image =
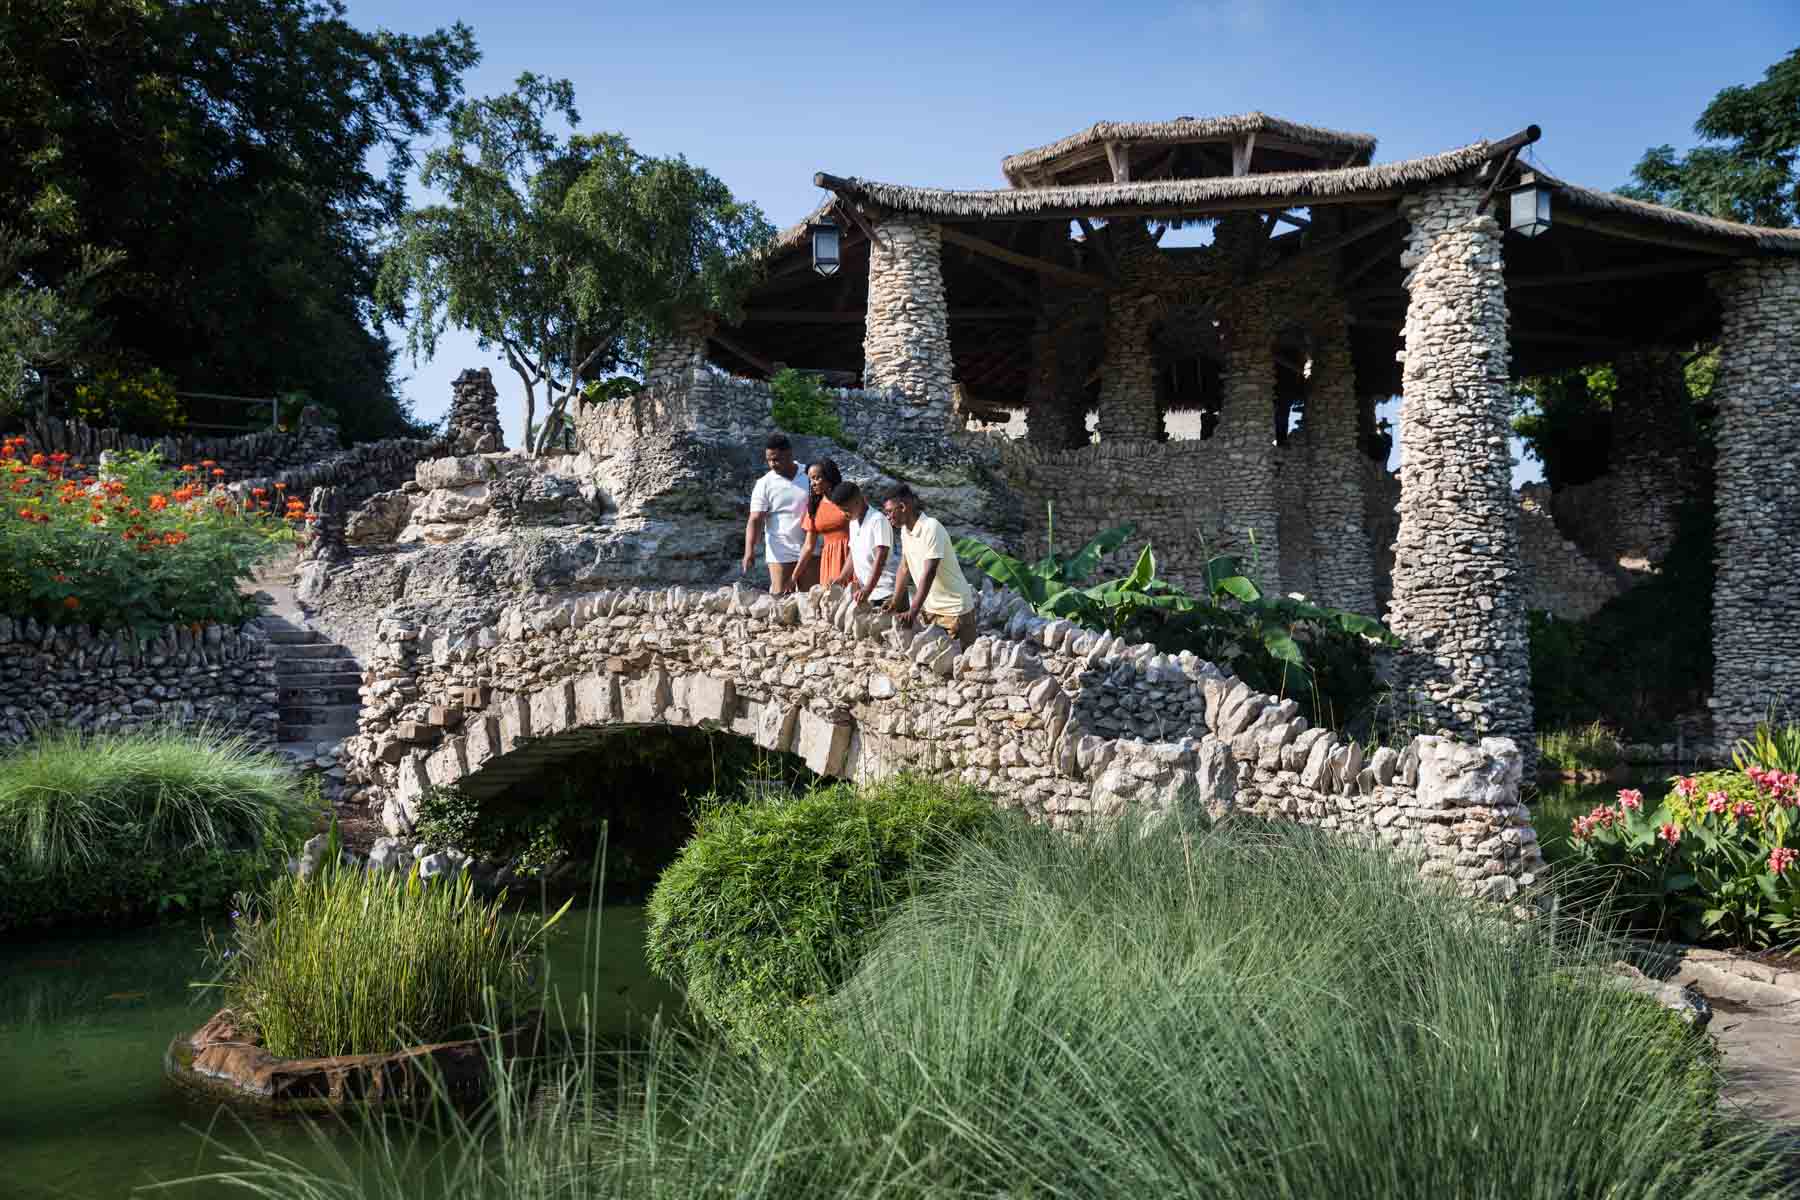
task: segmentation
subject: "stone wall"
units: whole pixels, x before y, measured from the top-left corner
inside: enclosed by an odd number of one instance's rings
[[[884,395],[904,423],[945,437],[951,428],[953,369],[946,312],[946,296],[941,265],[941,238],[937,225],[896,216],[881,222],[871,243],[865,325],[863,380],[868,390]]]
[[[1511,487],[1509,345],[1500,227],[1490,213],[1476,213],[1483,194],[1478,188],[1442,187],[1401,201],[1411,229],[1401,264],[1409,271],[1400,438],[1405,453],[1389,625],[1409,646],[1399,658],[1400,678],[1431,725],[1467,734],[1499,734],[1529,745],[1532,729],[1526,613],[1520,579],[1516,504]]]
[[[1564,619],[1575,620],[1586,618],[1625,590],[1617,572],[1588,557],[1575,543],[1564,537],[1552,518],[1550,490],[1546,485],[1526,485],[1519,491],[1520,558],[1524,584],[1524,601],[1528,609],[1546,611]]]
[[[1748,735],[1772,705],[1800,715],[1800,653],[1796,653],[1796,630],[1800,628],[1800,454],[1800,262],[1783,260],[1749,263],[1711,277],[1723,309],[1720,362],[1711,397],[1718,409],[1716,478],[1717,566],[1712,637],[1715,657],[1713,706],[1716,735],[1723,740]]]
[[[738,587],[711,591],[600,591],[561,599],[467,606],[451,614],[396,608],[382,620],[364,694],[361,731],[346,743],[350,779],[396,834],[409,828],[426,787],[456,785],[480,800],[542,770],[552,760],[580,752],[608,731],[647,725],[691,725],[735,732],[773,750],[798,752],[819,774],[862,779],[910,768],[975,782],[1035,819],[1072,828],[1130,807],[1151,813],[1190,803],[1218,814],[1237,809],[1324,826],[1419,856],[1420,870],[1491,898],[1510,899],[1543,868],[1519,795],[1519,754],[1505,740],[1465,746],[1429,736],[1365,759],[1360,745],[1308,727],[1294,703],[1258,694],[1209,664],[1032,616],[1015,597],[983,595],[978,640],[963,652],[939,630],[899,630],[886,615],[856,608],[838,589],[779,599]]]
[[[203,626],[197,631],[174,626],[142,641],[128,634],[101,633],[84,626],[47,629],[35,621],[0,618],[0,744],[23,742],[34,728],[70,727],[86,731],[122,731],[161,723],[198,724],[243,732],[262,744],[275,742],[278,697],[274,662],[265,639],[253,627]]]

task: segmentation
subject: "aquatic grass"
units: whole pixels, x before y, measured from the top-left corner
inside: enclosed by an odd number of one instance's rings
[[[35,872],[51,874],[98,868],[112,853],[121,835],[135,841],[142,850],[176,855],[203,849],[249,849],[308,810],[297,775],[278,755],[258,747],[245,736],[217,730],[159,727],[128,733],[87,733],[71,730],[47,731],[0,756],[0,856]]]
[[[504,892],[488,900],[478,896],[466,871],[426,880],[416,864],[405,874],[340,865],[333,853],[311,877],[282,874],[263,895],[246,897],[229,936],[212,948],[226,1004],[260,1034],[270,1053],[286,1058],[382,1052],[469,1035],[479,1023],[518,1017],[545,935],[568,908],[536,921],[506,914]]]
[[[720,1042],[660,1028],[641,1054],[567,1058],[551,1085],[531,1092],[501,1060],[499,1102],[480,1116],[444,1120],[434,1156],[400,1126],[371,1129],[358,1177],[251,1155],[225,1172],[236,1185],[269,1197],[617,1197],[962,1196],[1294,1198],[1431,1197],[1740,1197],[1782,1195],[1784,1160],[1767,1133],[1735,1114],[1716,1115],[1711,1049],[1655,1004],[1621,991],[1600,974],[1619,948],[1591,924],[1541,918],[1522,926],[1419,879],[1412,867],[1299,828],[1235,820],[1215,830],[1173,817],[1152,830],[1133,823],[1079,837],[1014,826],[969,846],[889,918],[851,979],[821,1005],[821,1036],[775,1059],[734,1055]]]
[[[1623,748],[1616,733],[1603,723],[1597,721],[1588,725],[1541,731],[1536,735],[1541,767],[1551,770],[1609,770],[1623,762]]]

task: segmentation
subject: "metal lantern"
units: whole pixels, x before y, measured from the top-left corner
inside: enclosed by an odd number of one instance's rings
[[[827,222],[810,225],[813,269],[822,276],[833,276],[840,268],[840,230],[836,224]]]
[[[1521,177],[1521,185],[1510,194],[1509,229],[1526,237],[1535,237],[1549,228],[1551,223],[1551,190],[1536,179],[1535,175],[1527,173]]]

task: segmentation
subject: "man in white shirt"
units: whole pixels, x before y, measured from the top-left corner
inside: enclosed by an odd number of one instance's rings
[[[857,484],[847,481],[838,486],[829,497],[844,512],[850,520],[850,554],[840,575],[834,582],[854,589],[856,604],[877,603],[891,599],[895,591],[896,557],[893,551],[893,528],[883,513],[870,506]]]
[[[975,639],[976,596],[962,571],[949,536],[939,521],[921,513],[919,499],[909,486],[901,485],[886,501],[890,520],[901,529],[901,562],[897,573],[895,597],[889,600],[888,611],[899,613],[902,626],[911,626],[922,613],[929,621],[946,629],[965,650]],[[914,585],[911,606],[902,609],[900,596],[910,579]]]
[[[803,522],[809,508],[810,484],[804,468],[795,461],[790,442],[784,434],[774,433],[766,441],[765,460],[768,470],[753,487],[743,549],[742,572],[748,574],[753,564],[757,539],[762,537],[772,593],[785,592],[793,568],[799,559],[804,541]]]

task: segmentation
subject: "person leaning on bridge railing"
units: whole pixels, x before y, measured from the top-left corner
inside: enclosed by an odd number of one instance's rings
[[[891,523],[883,512],[870,505],[858,484],[846,481],[840,484],[832,491],[830,499],[848,518],[850,551],[839,574],[829,582],[854,589],[856,604],[885,603],[896,595],[896,564],[898,556],[894,551],[894,531]]]
[[[901,530],[901,556],[894,597],[889,601],[888,610],[899,614],[902,626],[910,626],[923,614],[928,620],[946,629],[965,650],[975,641],[976,595],[963,573],[948,534],[940,522],[922,513],[920,500],[910,487],[903,484],[890,494],[885,507],[890,520]],[[903,604],[901,599],[909,579],[916,581],[910,606]]]

